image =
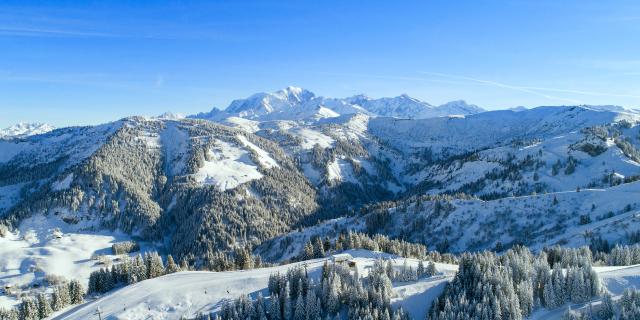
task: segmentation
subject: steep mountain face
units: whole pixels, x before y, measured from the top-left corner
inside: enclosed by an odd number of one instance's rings
[[[638,175],[637,146],[638,129],[634,124],[638,118],[637,114],[602,111],[581,107],[544,107],[519,112],[507,111],[488,112],[463,118],[452,117],[417,120],[371,117],[361,114],[325,119],[309,125],[290,121],[258,122],[249,127],[245,122],[235,124],[278,143],[299,160],[299,166],[310,181],[323,190],[335,188],[358,190],[352,194],[376,195],[372,201],[387,200],[408,195],[449,193],[466,193],[485,198],[495,198],[513,195],[527,195],[533,192],[554,192],[599,186],[608,186],[613,173],[618,178]]]
[[[502,252],[517,244],[537,250],[556,245],[575,247],[593,245],[597,247],[605,241],[609,244],[634,242],[640,229],[640,203],[636,197],[640,192],[640,182],[633,182],[603,189],[585,189],[484,201],[473,197],[447,196],[420,196],[397,201],[384,202],[364,208],[355,215],[332,220],[266,241],[255,251],[269,261],[284,261],[298,257],[303,253],[303,245],[316,237],[328,237],[333,240],[339,235],[354,231],[372,234],[381,234],[411,242],[423,244],[434,251],[459,253],[469,251],[493,250]]]
[[[439,106],[434,109],[439,112],[439,116],[456,115],[470,115],[480,113],[486,111],[480,107],[472,104],[468,104],[465,100],[459,100],[455,101],[452,101]]]
[[[51,131],[56,128],[52,126],[44,123],[19,123],[10,127],[0,130],[0,139],[27,137],[26,136],[41,134]]]
[[[429,104],[410,97],[409,95],[404,94],[397,97],[391,98],[372,99],[366,96],[360,95],[345,99],[353,104],[361,106],[370,113],[377,116],[403,118],[421,118],[428,114],[434,107]]]
[[[307,90],[295,87],[286,87],[288,88],[272,93],[258,93],[245,99],[235,100],[224,110],[214,109],[208,113],[202,113],[191,117],[197,118],[220,121],[230,117],[237,117],[252,120],[266,121],[277,120],[299,120],[312,121],[352,114],[362,113],[375,117],[386,117],[420,119],[453,115],[468,115],[482,112],[485,110],[474,105],[469,105],[462,101],[455,101],[439,106],[433,106],[404,94],[399,97],[374,99],[361,95],[340,99],[319,97]]]
[[[304,89],[295,87],[287,87],[286,89],[278,91],[274,93],[258,93],[246,99],[235,100],[229,105],[225,111],[233,114],[237,114],[241,117],[248,118],[258,118],[267,114],[286,112],[290,109],[305,104],[316,97],[313,93]]]
[[[336,236],[339,230],[360,230],[372,233],[380,233],[425,244],[434,249],[456,252],[509,247],[515,243],[522,243],[535,247],[555,244],[584,245],[583,231],[588,230],[593,237],[602,236],[613,243],[628,241],[626,234],[640,228],[633,212],[640,202],[629,194],[638,194],[636,179],[640,178],[640,130],[638,115],[632,112],[615,112],[589,107],[542,107],[529,110],[487,112],[462,118],[439,118],[419,120],[368,117],[363,115],[325,119],[316,125],[317,130],[325,128],[325,150],[332,150],[327,159],[319,162],[327,165],[318,167],[327,181],[331,176],[333,162],[343,163],[338,172],[373,172],[372,176],[380,179],[376,187],[392,194],[378,200],[403,199],[413,196],[432,195],[407,214],[407,207],[416,206],[413,200],[399,204],[383,204],[384,215],[365,213],[282,237],[264,244],[257,252],[270,259],[289,258],[299,252],[299,244],[304,243],[313,235]],[[349,153],[335,146],[341,139],[345,145],[362,147],[360,154]],[[302,130],[287,126],[285,130],[294,136]],[[361,186],[367,185],[356,179],[350,181]],[[442,211],[434,209],[440,206],[450,208]],[[585,227],[574,227],[583,222]]]
[[[26,217],[38,214],[59,216],[64,222],[95,221],[94,226],[122,230],[149,240],[165,240],[169,250],[180,256],[189,258],[202,257],[237,246],[255,244],[284,232],[317,209],[314,189],[297,169],[292,159],[274,143],[248,133],[206,121],[130,118],[118,122],[96,127],[61,129],[42,135],[0,142],[0,187],[2,191],[0,216],[7,222],[16,224]]]

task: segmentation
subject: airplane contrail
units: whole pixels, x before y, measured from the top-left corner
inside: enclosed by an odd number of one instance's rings
[[[575,104],[580,104],[581,102],[577,100],[553,96],[543,93],[537,91],[532,87],[525,87],[506,84],[494,81],[475,78],[465,76],[448,74],[444,73],[430,72],[419,72],[422,74],[437,76],[448,78],[465,80],[482,84],[523,92],[532,94],[552,100],[557,100],[569,102]],[[542,89],[536,89],[542,91]]]

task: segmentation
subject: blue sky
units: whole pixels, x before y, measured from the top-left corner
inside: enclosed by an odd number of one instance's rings
[[[374,97],[393,96],[405,93],[434,104],[460,99],[491,109],[519,106],[578,104],[614,104],[640,108],[640,4],[636,1],[536,1],[172,1],[0,1],[0,128],[20,121],[47,122],[57,126],[101,123],[136,114],[155,115],[167,111],[189,114],[227,106],[230,100],[263,91],[273,91],[291,85],[301,86],[323,96],[342,97],[362,93]]]

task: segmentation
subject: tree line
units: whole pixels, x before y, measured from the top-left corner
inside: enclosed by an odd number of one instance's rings
[[[0,308],[0,320],[37,320],[44,319],[54,312],[61,310],[67,306],[81,303],[85,294],[84,288],[77,279],[55,286],[50,296],[48,296],[44,293],[40,293],[37,297],[23,297],[21,302],[17,307],[6,310]]]
[[[269,279],[269,297],[263,297],[260,293],[254,301],[245,295],[224,305],[219,313],[201,315],[199,319],[237,320],[296,320],[319,319],[339,319],[341,314],[346,314],[348,319],[367,319],[404,320],[409,318],[402,308],[393,310],[390,300],[393,293],[390,279],[387,274],[385,266],[382,260],[377,260],[367,277],[361,278],[357,272],[353,272],[347,267],[337,264],[330,264],[326,262],[322,268],[320,280],[316,282],[310,277],[305,268],[298,266],[292,267],[285,274],[278,273],[272,274]]]
[[[559,261],[551,266],[549,262],[549,256],[546,251],[534,256],[526,247],[516,246],[501,256],[491,252],[464,254],[461,258],[458,272],[440,297],[435,300],[426,319],[524,319],[537,307],[555,308],[568,302],[577,303],[585,302],[601,293],[600,281],[596,272],[592,269],[590,257],[580,257],[575,261],[567,260],[564,267]],[[584,251],[577,249],[571,249],[577,255]]]
[[[387,236],[379,234],[372,236],[363,233],[350,231],[346,233],[340,233],[334,240],[327,237],[313,236],[304,245],[303,250],[295,260],[299,261],[317,258],[323,258],[329,253],[355,249],[362,249],[374,251],[379,251],[408,258],[424,259],[437,262],[453,264],[457,263],[457,259],[454,255],[446,253],[442,254],[436,251],[431,251],[424,245],[396,239],[392,239]]]

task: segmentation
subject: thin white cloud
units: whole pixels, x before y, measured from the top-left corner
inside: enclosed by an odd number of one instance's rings
[[[88,32],[71,30],[55,29],[38,28],[12,27],[0,26],[0,35],[12,36],[33,37],[49,37],[53,36],[60,37],[120,37],[120,35],[108,33],[96,32]]]
[[[459,79],[500,88],[512,90],[531,94],[545,98],[551,100],[568,102],[574,104],[582,104],[579,100],[572,99],[554,96],[539,92],[544,90],[537,90],[530,87],[524,87],[501,83],[489,80],[479,79],[465,76],[448,74],[444,73],[430,72],[419,72],[423,74],[442,77],[455,79]]]
[[[628,94],[609,93],[589,91],[585,91],[565,89],[550,88],[538,87],[531,87],[527,86],[521,88],[526,88],[532,90],[546,91],[563,93],[567,93],[583,95],[596,96],[621,97],[632,98],[636,98],[640,99],[640,95]]]
[[[63,85],[86,86],[108,88],[134,90],[152,90],[153,88],[138,81],[125,81],[106,74],[96,73],[74,74],[17,74],[5,71],[0,71],[0,82],[24,82],[43,83]]]
[[[372,74],[350,73],[321,72],[316,73],[322,75],[339,76],[354,77],[369,78],[378,79],[393,80],[412,81],[429,82],[450,84],[465,85],[469,84],[467,82],[456,81],[428,78],[420,77],[404,76],[386,75]]]
[[[588,59],[584,60],[577,61],[577,65],[581,67],[608,70],[619,71],[636,70],[640,70],[640,60],[636,59],[620,59],[614,60],[592,59]]]

